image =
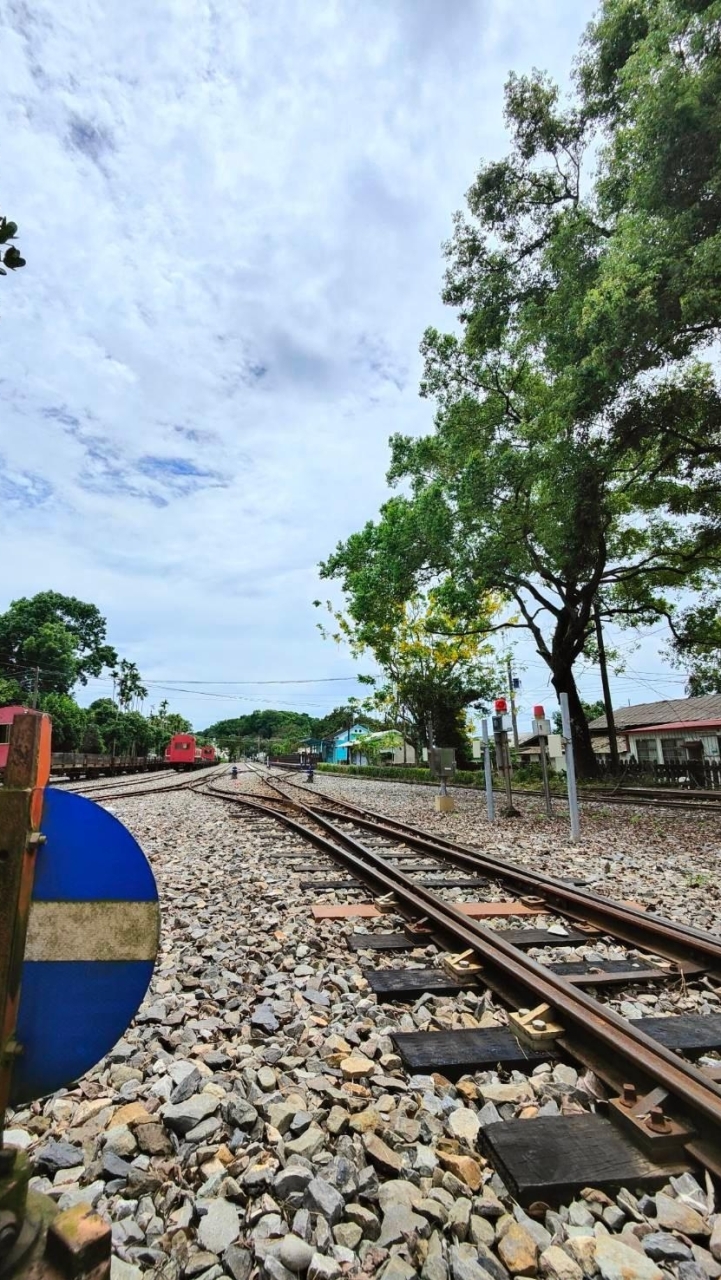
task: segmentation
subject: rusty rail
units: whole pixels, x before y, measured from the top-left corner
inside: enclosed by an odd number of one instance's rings
[[[399,914],[425,919],[437,935],[475,953],[481,962],[483,980],[506,999],[521,994],[551,1006],[558,1020],[571,1026],[572,1033],[559,1042],[582,1061],[589,1061],[597,1071],[600,1063],[611,1064],[606,1072],[601,1065],[600,1073],[617,1081],[622,1066],[625,1079],[650,1081],[666,1090],[692,1119],[706,1141],[710,1140],[717,1159],[721,1148],[721,1087],[710,1078],[562,977],[547,970],[490,929],[471,919],[395,867],[390,867],[380,855],[337,827],[327,816],[296,800],[295,807],[328,834],[320,834],[269,802],[211,787],[206,794],[269,814],[320,848],[378,893],[391,894]]]

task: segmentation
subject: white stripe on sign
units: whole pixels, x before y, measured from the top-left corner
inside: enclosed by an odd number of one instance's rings
[[[32,901],[30,911],[25,956],[25,961],[141,961],[154,960],[157,951],[160,919],[158,901]]]

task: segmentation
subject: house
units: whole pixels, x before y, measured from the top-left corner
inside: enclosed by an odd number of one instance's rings
[[[718,763],[721,759],[721,695],[707,695],[698,697],[681,699],[670,699],[614,709],[620,756],[645,764],[676,764],[691,761],[706,761]],[[607,721],[604,715],[590,722],[589,726],[597,755],[605,754],[601,745],[605,738],[607,751]]]
[[[531,733],[519,734],[519,744],[518,751],[520,764],[536,764],[540,766],[541,758],[541,751],[539,735]],[[561,734],[549,734],[547,741],[547,757],[552,771],[559,772],[565,772],[565,756]],[[483,759],[483,743],[481,738],[474,738],[472,742],[473,755],[474,759]],[[491,746],[493,749],[493,738],[491,738]]]
[[[355,724],[347,728],[322,738],[310,737],[303,739],[299,745],[299,753],[302,759],[319,759],[325,763],[350,763],[353,743],[359,738],[366,737],[370,732],[369,727],[359,724]]]
[[[412,744],[402,738],[401,734],[395,731],[382,730],[366,733],[357,747],[351,749],[351,764],[367,764],[371,762],[368,751],[364,750],[367,744],[371,749],[372,755],[376,755],[372,750],[372,743],[381,744],[378,749],[377,754],[380,763],[391,765],[415,765],[416,757]]]

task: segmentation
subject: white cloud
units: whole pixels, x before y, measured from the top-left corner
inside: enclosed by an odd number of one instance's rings
[[[443,241],[481,158],[503,152],[502,85],[508,70],[543,66],[565,79],[581,31],[592,12],[592,0],[224,0],[35,1],[8,0],[0,33],[3,80],[3,211],[18,221],[28,267],[0,284],[0,329],[3,345],[0,480],[5,522],[4,597],[55,587],[97,602],[109,618],[111,637],[151,677],[267,678],[349,674],[353,664],[318,637],[311,601],[319,592],[314,566],[339,540],[374,514],[383,498],[388,434],[429,428],[432,409],[417,397],[419,337],[428,323],[451,323],[439,302]],[[216,702],[185,695],[176,701],[201,725]],[[331,706],[350,685],[313,693],[317,703]]]

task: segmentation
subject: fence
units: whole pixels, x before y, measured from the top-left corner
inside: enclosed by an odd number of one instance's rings
[[[607,759],[598,759],[599,777],[608,783],[629,784],[648,782],[656,786],[680,787],[694,789],[721,789],[721,762],[706,760],[659,763],[630,760],[613,769]]]

